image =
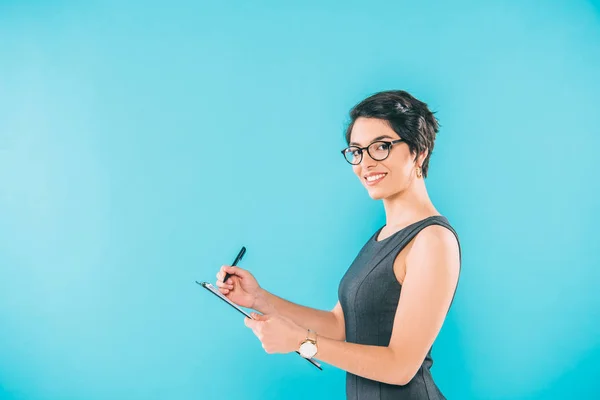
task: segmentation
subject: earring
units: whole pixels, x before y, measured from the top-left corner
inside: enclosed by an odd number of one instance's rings
[[[421,167],[417,167],[416,170],[416,174],[417,178],[421,178],[422,176],[422,171]]]

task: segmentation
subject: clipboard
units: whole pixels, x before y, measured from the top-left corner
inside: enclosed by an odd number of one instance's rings
[[[200,285],[227,303],[248,318],[253,319],[249,313],[248,313],[232,302],[218,290],[215,286],[210,283],[206,282],[199,282],[195,282]]]
[[[206,289],[213,294],[228,304],[242,314],[248,318],[253,319],[251,315],[230,300],[218,290],[215,286],[210,283],[206,282],[200,282],[196,281],[196,283]],[[304,358],[309,362],[319,369],[322,370],[320,363],[313,359]],[[300,355],[298,351],[295,352]]]

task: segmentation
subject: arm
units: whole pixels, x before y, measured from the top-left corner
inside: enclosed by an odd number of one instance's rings
[[[344,370],[366,378],[393,384],[403,385],[408,383],[415,375],[438,334],[442,326],[457,284],[460,265],[458,245],[455,237],[449,230],[438,226],[432,226],[425,229],[418,235],[406,259],[407,272],[402,287],[401,295],[395,317],[391,339],[388,347],[362,345],[337,341],[326,338],[319,337],[317,358]]]
[[[452,232],[442,227],[432,226],[423,230],[416,238],[406,258],[406,273],[394,321],[390,342],[387,347],[356,344],[339,341],[319,335],[317,340],[318,350],[316,358],[351,373],[370,379],[391,384],[402,385],[407,384],[414,376],[438,334],[442,326],[456,287],[460,265],[458,244]],[[294,351],[306,336],[306,331],[291,321],[278,316],[263,315],[257,320],[245,319],[246,325],[253,329],[268,353]]]
[[[339,301],[331,311],[320,310],[296,304],[279,297],[261,288],[258,296],[255,309],[264,314],[279,314],[291,320],[296,324],[304,328],[305,330],[309,328],[317,332],[324,337],[340,341],[345,340],[345,329],[343,313]]]
[[[276,296],[262,289],[253,275],[248,271],[236,266],[222,266],[220,270],[216,275],[217,279],[216,283],[221,293],[234,303],[241,306],[254,309],[264,314],[280,315],[291,320],[297,325],[305,328],[309,327],[326,337],[345,341],[345,329],[343,313],[339,301],[332,311],[323,311],[298,305]],[[222,282],[226,273],[231,275],[226,282]]]

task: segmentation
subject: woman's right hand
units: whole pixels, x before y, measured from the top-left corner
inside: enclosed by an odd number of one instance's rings
[[[254,276],[248,271],[236,266],[231,266],[223,265],[216,275],[217,279],[216,285],[221,293],[234,303],[243,307],[255,309],[261,288]],[[230,276],[226,282],[222,282],[227,272]]]

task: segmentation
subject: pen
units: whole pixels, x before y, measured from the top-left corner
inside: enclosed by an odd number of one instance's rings
[[[241,260],[245,253],[246,252],[246,248],[243,246],[232,264],[232,266],[236,266],[239,261]],[[224,278],[223,281],[224,283],[230,278],[231,274],[226,273]]]

